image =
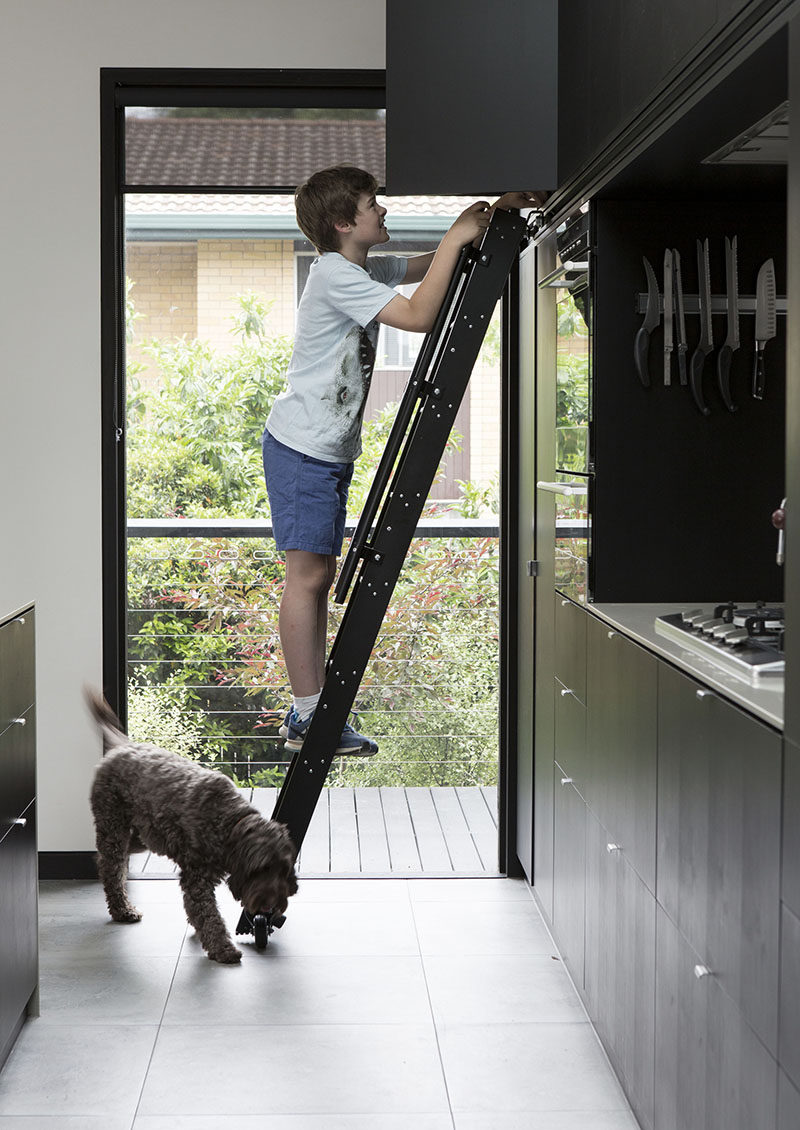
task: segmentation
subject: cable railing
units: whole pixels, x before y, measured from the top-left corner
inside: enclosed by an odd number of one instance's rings
[[[291,700],[278,638],[278,610],[283,581],[283,558],[273,547],[271,523],[262,519],[128,519],[128,673],[130,729],[138,738],[175,749],[228,775],[241,784],[279,786],[290,758],[279,731]],[[421,521],[356,700],[357,728],[377,739],[381,751],[374,759],[337,758],[329,783],[353,786],[404,785],[494,785],[497,769],[499,618],[498,599],[499,531],[496,519],[467,519],[446,514]],[[331,640],[344,608],[331,604]]]

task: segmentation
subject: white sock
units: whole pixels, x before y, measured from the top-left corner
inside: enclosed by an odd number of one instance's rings
[[[321,694],[321,690],[314,695],[306,696],[295,696],[293,699],[294,708],[300,719],[305,720],[312,714],[319,700]]]

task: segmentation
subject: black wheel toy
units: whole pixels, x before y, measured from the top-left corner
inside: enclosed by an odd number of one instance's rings
[[[271,912],[251,916],[247,911],[243,910],[236,928],[236,935],[254,934],[255,945],[258,950],[262,950],[267,947],[269,935],[277,928],[281,927],[285,921],[285,916]]]
[[[268,921],[267,916],[258,914],[253,917],[253,930],[255,937],[255,945],[257,950],[262,950],[267,947],[269,934],[271,933],[271,925]]]

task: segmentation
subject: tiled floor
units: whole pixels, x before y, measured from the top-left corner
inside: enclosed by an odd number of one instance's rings
[[[221,967],[206,959],[184,917],[176,882],[142,879],[130,885],[144,920],[135,926],[110,923],[98,884],[51,882],[41,884],[41,1017],[28,1022],[0,1077],[0,1130],[262,1130],[270,1125],[286,1130],[526,1130],[636,1130],[636,1124],[523,881],[500,879],[362,879],[304,879],[283,927],[260,953],[247,938],[241,966]],[[224,887],[218,895],[231,927],[239,915]]]

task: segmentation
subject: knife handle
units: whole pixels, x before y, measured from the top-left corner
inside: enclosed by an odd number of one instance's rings
[[[733,348],[725,343],[720,350],[717,359],[717,366],[718,386],[725,406],[729,412],[737,412],[737,407],[732,401],[730,393],[730,373]]]
[[[752,394],[753,398],[760,400],[764,399],[765,383],[764,352],[763,348],[757,347],[756,349],[754,366]]]
[[[710,410],[705,403],[702,390],[702,377],[706,356],[702,350],[698,347],[692,355],[690,363],[690,386],[693,398],[697,407],[704,416],[710,415]]]
[[[641,382],[644,387],[650,387],[650,377],[648,369],[648,359],[650,335],[643,325],[637,332],[634,344],[634,358],[638,374]]]
[[[683,387],[688,384],[686,361],[686,346],[678,346],[678,357],[679,377],[680,383]]]

